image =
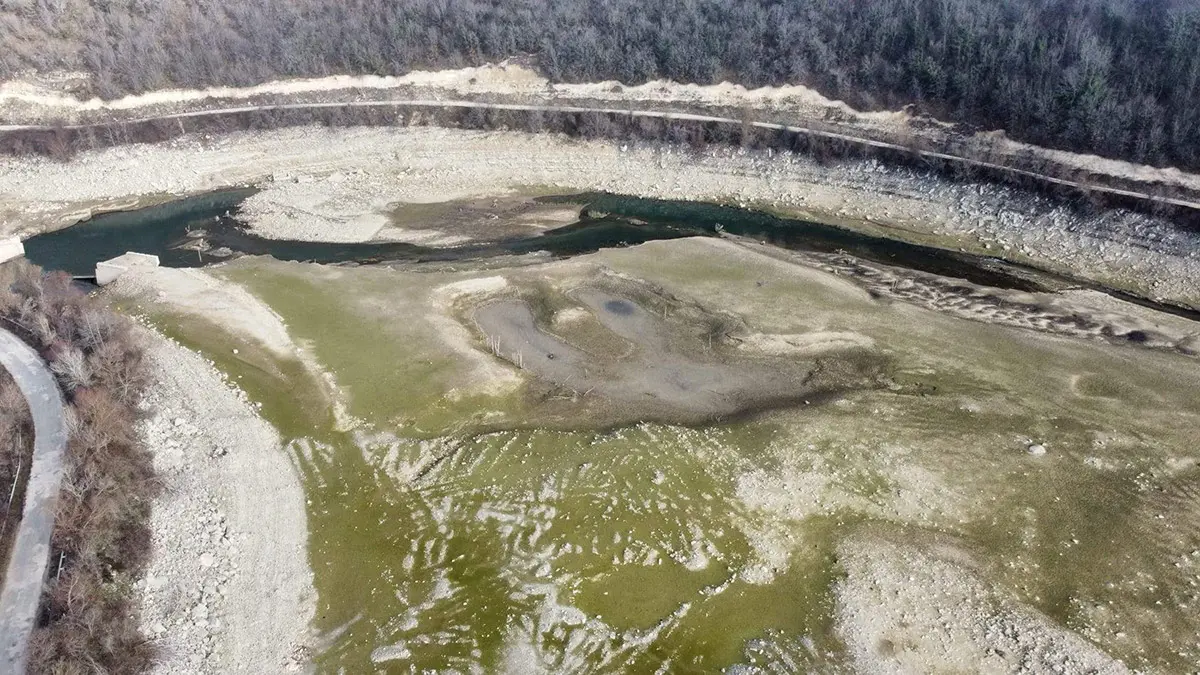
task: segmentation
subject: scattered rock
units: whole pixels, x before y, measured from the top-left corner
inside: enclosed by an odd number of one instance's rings
[[[237,672],[278,672],[285,648],[307,631],[312,581],[302,555],[278,561],[280,549],[304,548],[303,498],[299,484],[289,486],[286,461],[279,452],[238,452],[241,448],[270,449],[279,447],[278,435],[252,409],[244,394],[197,355],[159,336],[150,335],[148,357],[154,360],[156,377],[140,406],[144,414],[137,428],[154,455],[155,466],[167,487],[155,503],[151,518],[154,554],[139,590],[142,630],[157,643],[162,655],[150,672],[158,674]],[[237,568],[260,569],[267,560],[275,560],[280,572],[266,579],[253,575],[234,576]],[[242,508],[234,497],[240,492],[255,495],[253,511]],[[285,494],[294,491],[286,502],[262,499],[263,493]],[[235,547],[229,532],[239,533]]]
[[[855,672],[881,673],[902,672],[945,672],[1128,673],[1127,667],[1072,631],[1062,627],[1037,610],[990,586],[979,573],[969,554],[949,541],[897,540],[865,533],[848,537],[838,548],[838,561],[846,569],[846,576],[835,584],[835,629],[847,646]]]

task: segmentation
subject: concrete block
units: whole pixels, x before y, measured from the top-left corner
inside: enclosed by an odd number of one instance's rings
[[[0,239],[0,262],[23,256],[24,252],[23,244],[18,237],[9,237],[11,238]]]
[[[132,252],[128,252],[123,255],[109,260],[97,263],[96,268],[96,280],[98,285],[103,286],[111,283],[128,271],[135,268],[151,268],[158,267],[160,262],[157,256]]]

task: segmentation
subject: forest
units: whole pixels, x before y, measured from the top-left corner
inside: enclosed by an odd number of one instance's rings
[[[747,85],[804,84],[865,110],[909,106],[971,129],[1004,129],[1010,137],[1042,145],[1163,166],[1200,169],[1200,4],[1192,0],[573,0],[55,0],[0,0],[0,79],[18,78],[32,71],[81,70],[94,74],[94,93],[107,97],[159,88],[251,84],[279,78],[336,74],[400,74],[416,69],[461,67],[518,56],[528,58],[552,81],[618,80],[629,85],[660,78],[699,83],[734,81]]]

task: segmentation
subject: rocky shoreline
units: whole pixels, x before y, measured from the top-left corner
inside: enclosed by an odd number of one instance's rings
[[[298,671],[306,667],[308,630],[316,599],[308,559],[303,488],[274,429],[259,417],[253,405],[202,357],[151,331],[146,331],[156,378],[142,403],[147,415],[138,429],[154,455],[155,466],[166,487],[152,513],[153,555],[145,578],[136,582],[143,631],[159,650],[153,673],[254,673]]]

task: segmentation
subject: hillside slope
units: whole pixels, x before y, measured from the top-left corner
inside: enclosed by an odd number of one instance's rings
[[[1162,166],[1200,167],[1200,33],[1200,6],[1176,0],[1018,0],[1002,4],[981,0],[866,0],[775,2],[764,0],[610,0],[559,4],[542,0],[249,0],[245,2],[146,3],[137,1],[41,0],[31,3],[0,2],[0,80],[41,73],[105,97],[165,88],[255,84],[274,79],[345,74],[399,75],[420,68],[452,68],[525,55],[555,83],[611,79],[634,85],[660,78],[703,85],[728,80],[751,86],[803,83],[864,110],[909,105],[970,127],[1004,129],[1013,137],[1037,144]],[[83,79],[62,76],[65,70],[86,74]]]

